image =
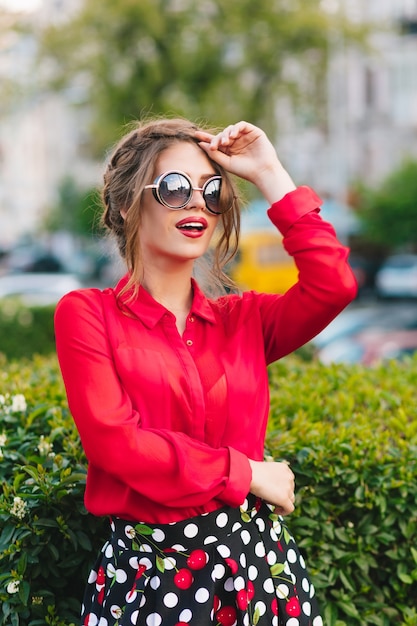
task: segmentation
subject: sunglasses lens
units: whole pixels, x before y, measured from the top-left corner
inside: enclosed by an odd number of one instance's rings
[[[220,204],[221,182],[221,178],[216,178],[208,181],[204,188],[204,197],[207,208],[211,211],[216,214],[220,213]]]
[[[192,189],[188,180],[179,173],[174,172],[166,175],[159,183],[159,194],[164,204],[171,208],[181,208],[187,204],[192,194]]]

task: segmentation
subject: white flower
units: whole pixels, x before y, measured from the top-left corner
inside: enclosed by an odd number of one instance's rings
[[[3,460],[4,456],[2,449],[1,447],[0,449],[0,461]]]
[[[1,394],[0,395],[0,405],[4,405],[5,403],[5,396]]]
[[[20,581],[16,580],[12,580],[14,581],[9,582],[7,586],[7,592],[10,594],[14,594],[18,592],[19,591]]]
[[[12,404],[11,408],[12,412],[22,412],[26,410],[27,406],[25,398],[23,394],[17,394],[13,396],[12,397]]]
[[[10,510],[11,515],[13,515],[19,519],[23,519],[26,514],[27,504],[21,497],[17,496],[13,498],[13,504]]]
[[[53,444],[49,442],[45,439],[44,435],[41,435],[38,446],[37,447],[39,452],[41,456],[46,456],[51,455],[51,454],[53,450]]]
[[[1,433],[3,434],[0,434],[0,448],[5,446],[5,445],[7,441],[7,435],[5,433]]]

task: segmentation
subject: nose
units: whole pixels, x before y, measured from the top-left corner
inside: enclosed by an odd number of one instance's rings
[[[190,209],[196,207],[200,208],[204,211],[206,208],[205,200],[203,194],[204,189],[199,187],[192,187],[192,194],[189,203],[183,208]]]

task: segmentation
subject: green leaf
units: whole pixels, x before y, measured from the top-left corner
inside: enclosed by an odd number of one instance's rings
[[[165,569],[165,566],[164,559],[158,555],[156,557],[156,565],[158,570],[162,573],[164,573]]]
[[[135,527],[136,532],[141,535],[152,535],[154,531],[152,528],[145,524],[136,524]]]

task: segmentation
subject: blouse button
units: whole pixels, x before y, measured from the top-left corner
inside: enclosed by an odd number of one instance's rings
[[[190,322],[194,322],[195,320],[196,319],[192,316],[190,316],[189,319]]]
[[[187,346],[191,346],[193,345],[193,341],[189,339],[186,341]]]

